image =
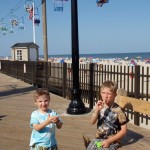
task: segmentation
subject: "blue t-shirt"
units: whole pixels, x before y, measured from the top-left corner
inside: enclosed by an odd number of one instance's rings
[[[37,145],[45,147],[51,147],[58,144],[57,143],[55,136],[55,125],[56,127],[55,123],[51,123],[39,131],[37,131],[33,128],[33,124],[39,124],[47,120],[48,114],[50,114],[50,116],[58,116],[60,121],[62,122],[60,117],[58,115],[54,110],[51,110],[49,109],[46,114],[41,113],[39,110],[33,111],[31,115],[30,126],[33,130],[32,131],[30,142],[30,146],[32,146],[36,144]]]

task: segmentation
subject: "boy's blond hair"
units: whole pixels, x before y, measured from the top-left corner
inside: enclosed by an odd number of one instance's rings
[[[118,88],[116,83],[112,81],[108,80],[104,82],[103,83],[100,88],[100,93],[101,91],[101,90],[105,88],[109,88],[111,92],[116,93],[117,92],[117,88]]]
[[[38,88],[34,93],[34,100],[36,101],[40,96],[44,95],[48,96],[48,97],[50,101],[50,94],[48,90],[49,89],[42,88]]]

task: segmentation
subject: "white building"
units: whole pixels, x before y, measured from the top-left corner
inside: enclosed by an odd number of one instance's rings
[[[39,49],[39,46],[36,44],[32,42],[28,42],[26,43],[18,43],[14,44],[11,48],[12,57],[12,61],[17,61],[15,60],[20,61],[37,61],[39,56],[39,51],[38,53]]]

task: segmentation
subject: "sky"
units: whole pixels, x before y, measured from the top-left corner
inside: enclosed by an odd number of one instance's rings
[[[150,0],[109,0],[109,3],[104,4],[102,7],[97,7],[96,0],[77,0],[78,6],[78,16],[79,54],[90,54],[111,53],[146,52],[150,52]],[[64,3],[63,8],[63,12],[58,12],[54,10],[53,0],[46,0],[47,16],[47,29],[48,51],[48,55],[54,55],[71,54],[71,0]],[[11,46],[16,43],[29,42],[33,42],[33,30],[32,21],[28,19],[28,14],[25,10],[24,5],[30,1],[28,0],[0,0],[0,19],[3,19],[0,24],[7,24],[8,28],[10,25],[10,19],[13,15],[19,19],[23,18],[25,27],[25,31],[15,29],[15,34],[2,35],[2,30],[0,36],[0,56],[11,56]],[[35,42],[39,47],[39,54],[42,55],[44,54],[43,39],[42,14],[42,9],[41,0],[35,0],[35,7],[38,12],[36,16],[40,17],[41,24],[35,27]],[[10,13],[13,8],[14,12]],[[15,7],[20,3],[19,7]]]

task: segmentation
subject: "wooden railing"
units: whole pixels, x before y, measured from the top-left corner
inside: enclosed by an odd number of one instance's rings
[[[112,80],[116,82],[119,88],[126,89],[128,97],[132,97],[146,101],[150,101],[150,72],[149,67],[137,66],[108,65],[98,64],[90,63],[92,64],[80,64],[79,69],[79,78],[81,93],[81,98],[85,103],[89,104],[89,108],[93,109],[97,100],[100,98],[99,89],[102,83],[106,80]],[[69,99],[71,99],[71,91],[73,83],[72,72],[73,72],[71,64],[65,63],[38,62],[14,61],[0,60],[0,72],[24,81],[38,87],[48,87],[49,91]],[[140,115],[141,121],[146,120],[146,124],[148,124],[149,116],[143,114]],[[133,123],[139,124],[139,120]],[[133,112],[128,111],[132,116]]]

